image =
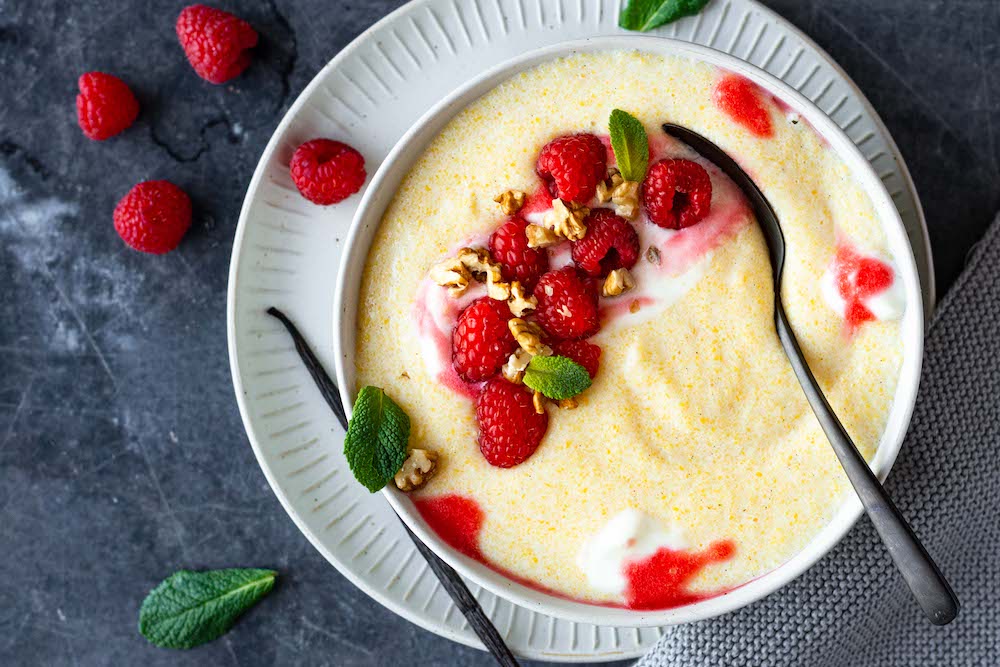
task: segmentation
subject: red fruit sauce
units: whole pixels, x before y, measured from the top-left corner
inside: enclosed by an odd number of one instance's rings
[[[770,113],[764,102],[765,97],[757,85],[745,78],[736,74],[728,73],[717,84],[714,93],[714,99],[717,106],[733,120],[758,137],[767,138],[773,136],[773,127]]]
[[[893,283],[894,273],[891,267],[876,258],[863,256],[849,245],[840,245],[837,250],[834,267],[835,282],[838,292],[845,303],[845,320],[849,329],[853,329],[865,322],[875,320],[876,316],[863,304],[864,300],[888,289]]]
[[[647,559],[627,563],[625,573],[628,582],[624,603],[598,603],[603,606],[643,610],[656,610],[682,606],[710,598],[725,591],[709,593],[692,593],[686,589],[687,584],[706,566],[727,560],[735,554],[735,546],[730,540],[716,542],[700,553],[662,548]],[[483,555],[479,546],[479,535],[485,520],[484,512],[475,500],[455,494],[414,500],[415,507],[422,517],[444,542],[461,553],[483,564],[502,575],[532,589],[558,597],[588,604],[595,604],[586,600],[577,600],[510,572],[491,563]]]

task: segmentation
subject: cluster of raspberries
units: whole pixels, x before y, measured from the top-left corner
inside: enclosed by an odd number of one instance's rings
[[[251,50],[258,43],[258,34],[249,23],[230,13],[202,5],[192,5],[182,10],[176,22],[176,34],[191,66],[200,77],[214,84],[221,84],[239,76],[251,63]],[[120,200],[113,214],[115,228],[126,244],[139,251],[161,254],[175,249],[191,225],[192,207],[190,198],[181,188],[164,179],[138,183]],[[319,137],[301,145],[293,155],[290,165],[292,179],[303,196],[314,203],[325,205],[336,203],[359,191],[366,177],[363,158],[358,151],[344,143]],[[93,140],[102,141],[121,133],[133,124],[139,114],[139,102],[127,84],[116,76],[102,72],[88,72],[79,77],[76,104],[79,125],[85,136]]]
[[[518,280],[538,301],[532,319],[542,329],[542,338],[554,354],[570,358],[585,368],[593,379],[598,373],[601,348],[587,340],[600,330],[599,299],[603,279],[616,269],[631,269],[640,257],[640,241],[633,224],[608,208],[592,208],[584,221],[586,235],[570,243],[572,264],[550,270],[548,251],[543,247],[530,247],[525,232],[529,223],[517,212],[509,217],[489,237],[490,257],[500,265],[504,280]],[[499,467],[513,467],[534,454],[548,427],[548,413],[536,407],[530,390],[505,378],[501,368],[519,346],[508,326],[511,314],[506,302],[484,297],[472,302],[459,316],[452,335],[452,362],[458,376],[477,387],[476,414],[480,429],[479,448],[488,462]],[[651,166],[639,189],[643,207],[650,222],[664,228],[681,229],[697,223],[709,213],[713,185],[707,172],[698,163],[681,159],[663,159]],[[608,177],[606,145],[593,134],[575,134],[556,138],[543,147],[536,161],[536,172],[551,197],[581,206],[590,204],[600,183]]]

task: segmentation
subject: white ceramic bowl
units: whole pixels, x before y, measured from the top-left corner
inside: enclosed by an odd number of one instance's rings
[[[891,254],[904,284],[907,307],[901,326],[904,349],[903,362],[892,408],[872,466],[879,478],[884,479],[896,458],[909,422],[917,391],[923,346],[923,317],[918,275],[909,242],[896,208],[876,173],[844,132],[817,107],[791,87],[766,72],[722,52],[676,40],[644,36],[624,36],[580,40],[534,51],[502,64],[466,84],[429,110],[401,139],[376,172],[358,208],[346,244],[335,295],[334,332],[336,375],[342,398],[349,414],[357,390],[353,357],[356,340],[358,291],[369,249],[384,212],[412,164],[451,119],[466,106],[512,76],[552,59],[580,52],[634,50],[694,58],[742,74],[781,99],[807,120],[842,158],[871,199],[884,226]],[[826,553],[846,534],[863,510],[856,497],[848,495],[834,517],[801,552],[777,568],[725,594],[687,606],[659,611],[638,611],[606,607],[562,599],[524,586],[451,549],[428,527],[406,495],[388,487],[382,493],[416,535],[465,577],[521,606],[553,616],[586,623],[621,626],[656,626],[697,621],[732,611],[761,598],[796,578]]]

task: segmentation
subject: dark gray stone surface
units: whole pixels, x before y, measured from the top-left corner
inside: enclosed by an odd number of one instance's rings
[[[305,541],[273,497],[245,439],[232,391],[225,340],[225,291],[230,250],[241,199],[263,145],[291,101],[323,64],[358,33],[399,4],[398,0],[222,2],[257,26],[264,40],[248,73],[229,85],[214,87],[194,77],[173,36],[173,20],[184,2],[49,1],[0,3],[0,71],[5,73],[0,108],[0,665],[286,665],[489,665],[486,656],[432,635],[393,615],[350,585]],[[1000,4],[992,0],[841,0],[837,2],[768,1],[832,53],[868,95],[901,146],[928,212],[940,290],[946,290],[1000,203],[1000,92]],[[282,570],[280,586],[224,639],[190,653],[153,649],[135,631],[138,606],[148,589],[176,568],[265,565]],[[162,258],[126,250],[110,225],[113,205],[136,181],[168,177],[186,189],[195,201],[196,222],[179,250]],[[73,104],[78,74],[95,68],[116,72],[132,84],[143,106],[142,117],[125,135],[104,144],[87,141],[78,131]]]

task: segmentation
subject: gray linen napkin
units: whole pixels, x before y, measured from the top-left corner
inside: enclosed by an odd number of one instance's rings
[[[931,626],[914,603],[868,521],[864,517],[832,552],[796,581],[756,604],[719,618],[668,630],[662,640],[638,663],[638,667],[752,665],[837,667],[844,666],[1000,665],[1000,217],[974,251],[967,268],[940,305],[928,334],[919,396],[906,441],[887,482],[888,489],[950,581],[963,606],[957,621],[943,628]]]

